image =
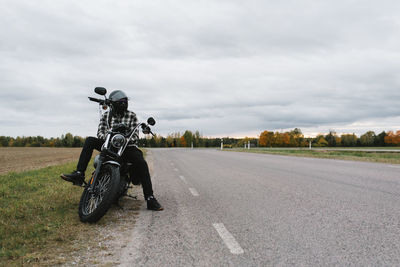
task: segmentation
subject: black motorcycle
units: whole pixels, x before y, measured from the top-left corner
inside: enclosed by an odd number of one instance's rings
[[[122,160],[122,156],[126,148],[133,137],[141,131],[146,134],[150,134],[154,135],[149,127],[155,125],[155,121],[151,116],[146,123],[138,123],[134,129],[130,130],[126,125],[122,124],[115,125],[111,130],[108,126],[108,130],[105,141],[102,147],[100,154],[95,157],[94,164],[95,169],[89,181],[86,185],[82,194],[79,205],[79,217],[82,222],[96,222],[104,216],[113,203],[118,202],[118,199],[126,194],[131,183],[136,185],[140,183],[133,174],[132,163],[126,162]],[[104,100],[90,97],[89,100],[99,103],[100,109],[109,109],[107,123],[109,127],[113,111],[111,102],[106,96],[107,90],[102,87],[96,87],[95,92],[100,95],[104,96]]]

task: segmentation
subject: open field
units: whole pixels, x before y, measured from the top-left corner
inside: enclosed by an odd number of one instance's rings
[[[337,149],[333,148],[315,148],[311,149],[287,148],[253,148],[249,150],[247,149],[238,149],[226,150],[229,151],[234,151],[254,153],[261,153],[290,156],[323,158],[332,159],[348,160],[359,161],[374,162],[394,164],[400,164],[400,152],[398,148],[341,148]]]
[[[2,163],[0,166],[0,175],[4,174],[11,171],[16,172],[38,169],[42,168],[61,164],[74,161],[77,162],[82,148],[56,148],[34,147],[0,147],[0,162]]]
[[[70,243],[78,237],[77,233],[83,232],[89,228],[85,225],[80,223],[77,217],[77,206],[79,199],[81,190],[77,187],[73,186],[61,181],[59,174],[63,172],[70,171],[74,166],[73,162],[68,164],[48,167],[43,169],[23,172],[19,173],[11,172],[0,176],[0,236],[2,237],[0,241],[0,260],[3,264],[10,265],[20,265],[34,262],[39,263],[38,259],[47,258],[41,252],[58,246],[65,247],[66,243]]]

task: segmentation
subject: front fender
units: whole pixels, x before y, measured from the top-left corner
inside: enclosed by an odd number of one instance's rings
[[[106,161],[105,163],[104,161],[102,165],[109,164],[114,165],[120,167],[121,166],[120,163],[119,163],[115,161]]]

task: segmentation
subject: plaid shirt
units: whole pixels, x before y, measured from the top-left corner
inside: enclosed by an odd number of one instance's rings
[[[110,126],[111,128],[117,124],[122,123],[126,125],[127,125],[131,132],[137,125],[138,120],[135,113],[130,111],[126,111],[123,116],[118,116],[116,115],[112,116]],[[98,127],[97,137],[100,139],[105,140],[106,134],[108,129],[107,124],[108,111],[103,114]],[[137,133],[135,133],[132,139],[129,143],[129,145],[134,145],[139,137]]]

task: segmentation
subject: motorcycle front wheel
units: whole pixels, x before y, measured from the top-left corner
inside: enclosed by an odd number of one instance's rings
[[[119,168],[113,165],[107,164],[101,167],[101,169],[92,192],[89,192],[90,182],[86,186],[82,194],[79,205],[79,216],[81,221],[84,222],[94,223],[101,219],[106,213],[111,206],[116,195],[118,191],[120,180]]]

